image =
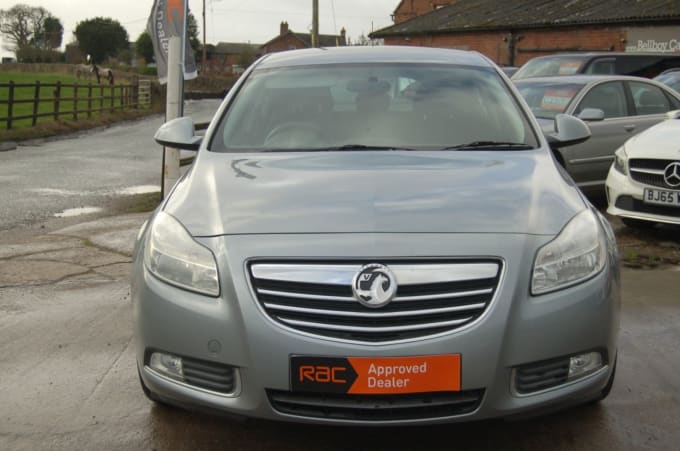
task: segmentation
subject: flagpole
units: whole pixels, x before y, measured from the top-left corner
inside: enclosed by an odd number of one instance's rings
[[[181,15],[183,33],[178,36],[173,36],[169,38],[168,59],[168,76],[166,106],[166,121],[181,117],[183,116],[184,92],[184,66],[186,46],[186,24],[188,12],[188,0],[183,0]],[[180,165],[181,153],[179,149],[169,148],[165,148],[164,158],[163,179],[163,192],[165,197],[170,194],[172,188],[179,179],[180,175]]]

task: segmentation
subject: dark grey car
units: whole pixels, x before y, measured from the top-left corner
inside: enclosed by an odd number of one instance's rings
[[[588,123],[592,136],[586,142],[557,150],[555,154],[581,189],[597,193],[603,193],[604,184],[616,150],[629,138],[666,119],[666,112],[680,108],[680,94],[659,83],[644,78],[621,76],[576,76],[565,76],[523,79],[514,82],[546,133],[554,131],[554,119],[557,114],[569,114],[579,117]]]
[[[619,281],[615,242],[608,224],[555,163],[547,142],[560,147],[589,138],[588,126],[573,116],[557,115],[558,132],[545,138],[518,92],[494,64],[480,54],[437,49],[386,47],[288,51],[264,57],[245,73],[228,95],[202,140],[195,136],[190,117],[167,122],[155,136],[159,142],[181,148],[199,148],[195,162],[141,231],[134,256],[132,283],[138,368],[144,392],[155,401],[268,419],[331,424],[416,424],[462,421],[536,412],[604,398],[613,383],[617,351]]]

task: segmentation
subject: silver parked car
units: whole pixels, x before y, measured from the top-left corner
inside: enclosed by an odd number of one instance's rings
[[[492,62],[477,53],[425,48],[360,47],[283,52],[264,57],[247,70],[226,98],[202,140],[195,135],[190,117],[167,122],[155,136],[160,144],[199,150],[194,164],[138,234],[132,279],[138,369],[145,394],[157,402],[266,419],[333,424],[416,424],[472,420],[542,411],[605,397],[612,386],[617,353],[619,281],[614,239],[606,220],[596,212],[552,158],[547,140],[560,147],[588,139],[588,126],[573,116],[556,115],[558,132],[546,138],[515,88]]]
[[[670,69],[658,75],[654,80],[663,84],[680,93],[680,67],[675,69]]]
[[[547,134],[554,129],[554,119],[557,114],[570,114],[587,121],[593,136],[584,143],[556,150],[556,157],[583,190],[602,193],[609,169],[614,160],[614,152],[630,137],[664,120],[668,111],[680,108],[680,94],[659,83],[647,79],[623,76],[562,76],[519,80],[515,83],[544,130]]]

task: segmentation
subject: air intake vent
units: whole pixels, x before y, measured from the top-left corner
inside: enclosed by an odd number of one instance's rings
[[[184,377],[187,384],[215,392],[225,394],[229,394],[234,392],[236,383],[235,368],[226,365],[194,359],[182,358]]]
[[[441,418],[461,415],[473,412],[477,409],[483,397],[484,389],[457,392],[445,392],[399,395],[360,395],[297,393],[284,391],[267,390],[268,397],[274,409],[281,413],[304,417],[324,419],[370,421],[394,421]]]
[[[562,358],[558,359],[530,364],[518,367],[515,373],[515,388],[518,394],[528,394],[557,386],[566,383],[568,379],[570,358]]]

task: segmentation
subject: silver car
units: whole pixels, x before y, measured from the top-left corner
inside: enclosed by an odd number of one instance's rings
[[[158,143],[199,151],[194,164],[138,234],[132,280],[138,369],[143,390],[155,402],[264,419],[315,423],[388,425],[451,422],[534,413],[606,397],[612,385],[617,353],[619,279],[613,232],[553,159],[547,140],[560,147],[588,139],[588,127],[574,116],[556,115],[558,133],[545,137],[518,92],[494,64],[480,54],[438,49],[385,47],[289,51],[263,57],[247,71],[227,96],[203,139],[195,135],[190,117],[167,122],[155,135]]]
[[[680,108],[680,94],[659,83],[643,78],[620,76],[588,76],[584,75],[522,79],[515,82],[545,132],[554,130],[554,119],[557,114],[570,114],[587,121],[593,136],[583,143],[557,150],[556,157],[574,179],[580,188],[591,193],[604,193],[604,185],[609,170],[614,160],[614,152],[629,138],[664,120],[667,112]]]
[[[677,92],[680,92],[680,68],[667,70],[656,77],[655,76],[654,80],[665,85],[669,87]]]

